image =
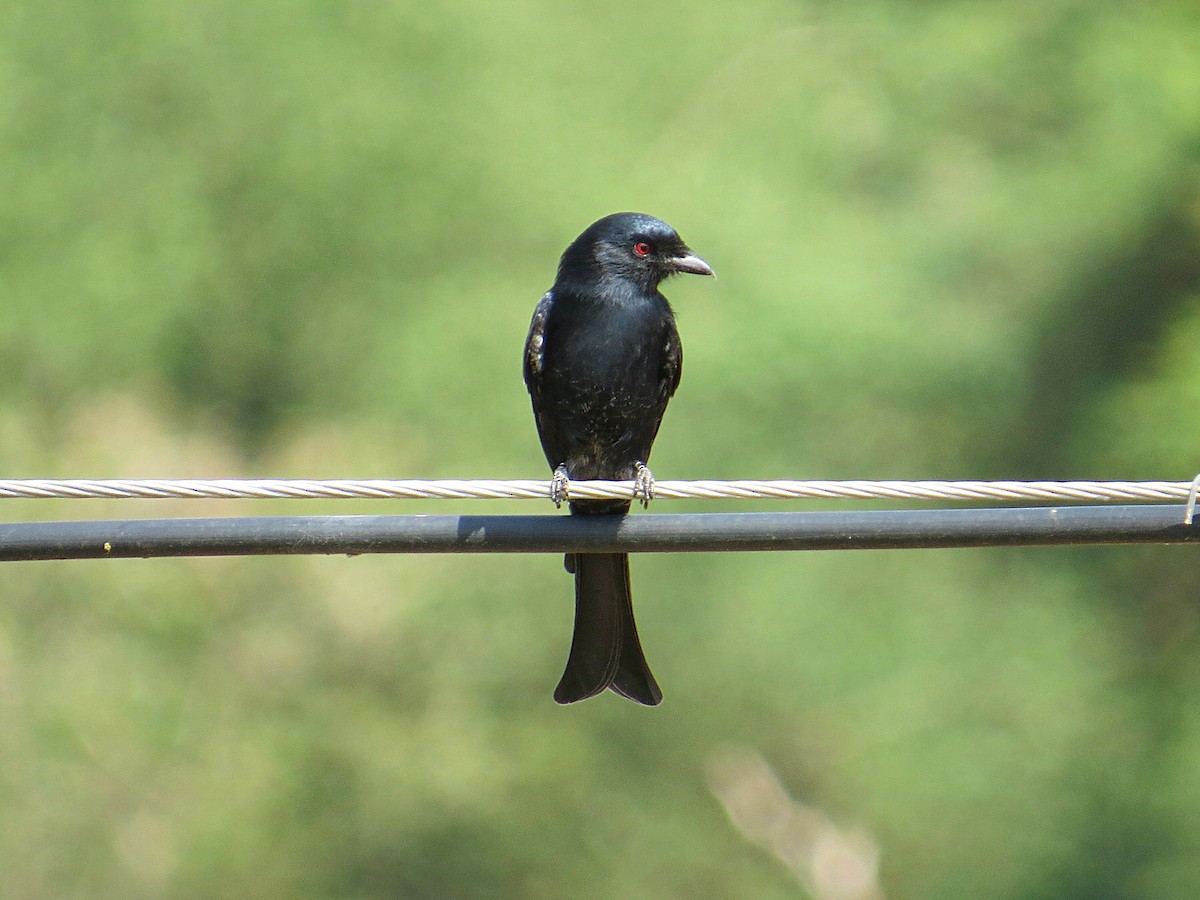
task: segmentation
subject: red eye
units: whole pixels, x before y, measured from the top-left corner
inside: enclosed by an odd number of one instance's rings
[[[644,241],[634,244],[633,251],[638,257],[645,257],[649,255],[652,249],[650,244]]]

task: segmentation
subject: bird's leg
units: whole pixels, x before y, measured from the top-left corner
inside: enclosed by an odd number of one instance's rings
[[[635,476],[634,497],[635,501],[640,497],[643,508],[647,508],[654,495],[654,485],[655,481],[650,469],[643,462],[639,461],[635,463]]]
[[[550,485],[550,498],[554,503],[556,508],[560,508],[563,501],[569,498],[569,489],[570,479],[565,464],[560,464],[555,470]]]

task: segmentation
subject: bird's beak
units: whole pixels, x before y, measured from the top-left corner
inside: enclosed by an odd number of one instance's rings
[[[693,254],[689,254],[672,258],[667,262],[671,269],[675,271],[715,277],[715,272],[705,260]]]

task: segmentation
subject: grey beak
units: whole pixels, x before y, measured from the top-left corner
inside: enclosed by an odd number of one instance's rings
[[[715,277],[715,272],[705,260],[689,252],[687,255],[670,258],[669,263],[670,267],[676,271]]]

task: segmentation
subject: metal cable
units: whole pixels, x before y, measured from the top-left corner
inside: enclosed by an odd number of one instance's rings
[[[550,499],[551,483],[547,480],[459,480],[155,479],[0,479],[0,498],[51,499],[118,498],[155,499]],[[909,481],[831,480],[721,481],[656,481],[653,494],[655,499],[850,499],[991,501],[1006,500],[1073,501],[1187,501],[1195,482],[1004,481]],[[572,481],[569,487],[570,499],[633,498],[634,482]]]

